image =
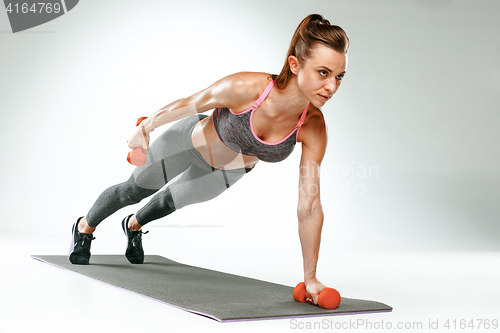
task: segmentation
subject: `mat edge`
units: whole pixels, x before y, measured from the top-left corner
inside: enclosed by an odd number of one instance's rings
[[[116,288],[141,297],[144,297],[150,300],[163,304],[191,313],[203,316],[214,320],[218,322],[224,322],[220,318],[204,313],[189,309],[186,309],[176,305],[165,302],[147,295],[142,294],[110,283],[97,279],[87,275],[82,274],[77,272],[49,262],[38,257],[36,257],[41,255],[31,255],[32,258],[39,261],[69,272],[71,272],[80,276],[83,276],[97,282]]]
[[[57,256],[66,257],[63,255],[30,255],[31,258],[69,272],[82,276],[109,286],[111,286],[129,293],[134,294],[171,307],[212,319],[218,322],[223,323],[248,321],[265,320],[290,319],[299,318],[324,317],[327,316],[352,315],[362,314],[381,313],[392,312],[393,308],[381,302],[363,299],[363,301],[375,302],[381,304],[390,308],[391,309],[385,310],[364,311],[358,312],[343,312],[319,314],[298,315],[271,317],[248,318],[238,319],[222,319],[199,311],[188,309],[169,303],[163,301],[150,296],[139,293],[86,275],[47,261],[39,256]],[[149,255],[151,256],[155,256],[170,260],[168,258],[158,255]],[[223,273],[227,275],[231,273]],[[355,300],[361,300],[360,298]],[[190,266],[193,267],[199,267],[195,266]]]
[[[339,316],[364,314],[381,313],[392,312],[392,308],[389,310],[378,310],[372,311],[350,312],[346,312],[328,313],[322,314],[300,315],[296,315],[277,317],[264,317],[256,318],[234,319],[225,319],[221,320],[222,323],[233,322],[249,321],[262,320],[271,320],[284,319],[305,318],[320,317],[335,316]]]

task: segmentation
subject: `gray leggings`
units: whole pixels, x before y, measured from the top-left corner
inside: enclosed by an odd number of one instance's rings
[[[163,191],[159,191],[147,204],[136,213],[137,222],[142,225],[165,216],[187,205],[206,201],[214,198],[223,192],[251,170],[251,168],[243,168],[231,170],[226,170],[214,168],[208,164],[193,146],[191,136],[195,125],[207,115],[193,115],[180,120],[163,133],[150,145],[146,164],[135,168],[130,178],[125,182],[110,187],[101,193],[87,215],[87,220],[90,227],[95,227],[104,219],[125,206],[138,203],[143,199],[155,193],[175,177],[181,175],[178,179],[170,183]]]

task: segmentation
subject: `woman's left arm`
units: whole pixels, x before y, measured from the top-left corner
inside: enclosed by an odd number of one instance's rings
[[[300,164],[299,183],[299,196],[297,211],[299,236],[302,249],[304,273],[304,280],[307,292],[314,298],[310,301],[317,305],[318,295],[325,286],[316,279],[316,268],[318,259],[323,221],[324,216],[320,199],[320,166],[325,153],[327,142],[327,134],[325,122],[321,111],[317,110],[309,118],[299,132],[298,141],[302,141],[302,152]]]

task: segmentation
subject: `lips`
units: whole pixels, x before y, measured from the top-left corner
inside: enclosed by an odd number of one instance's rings
[[[325,101],[329,100],[330,97],[319,94],[320,98],[321,96],[323,100],[324,98]]]

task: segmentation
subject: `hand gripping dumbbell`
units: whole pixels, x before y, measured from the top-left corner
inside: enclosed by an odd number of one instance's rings
[[[133,151],[129,152],[127,156],[127,160],[130,164],[138,166],[141,166],[145,164],[147,159],[147,155],[144,152],[142,148],[136,147]],[[136,126],[139,126],[142,121],[148,118],[146,117],[142,117],[138,119]]]
[[[338,291],[332,288],[324,288],[318,296],[318,306],[322,308],[329,309],[336,309],[341,301],[341,297]],[[293,297],[295,301],[305,303],[307,298],[312,299],[312,296],[306,291],[305,282],[301,282],[293,289]]]

